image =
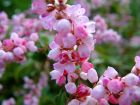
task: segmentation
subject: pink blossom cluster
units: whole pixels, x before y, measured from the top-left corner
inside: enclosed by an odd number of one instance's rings
[[[28,94],[25,94],[24,99],[24,105],[39,105],[39,99],[41,95],[42,89],[46,87],[47,85],[47,81],[48,79],[46,74],[42,72],[40,76],[39,80],[37,84],[34,83],[33,80],[32,80],[28,77],[24,77],[25,85],[24,83],[24,88],[30,90]]]
[[[83,8],[86,10],[85,15],[90,16],[91,16],[91,10],[92,7],[89,2],[88,4],[88,1],[84,0],[74,0],[74,4],[80,4],[82,7]]]
[[[5,39],[1,42],[0,43],[0,75],[1,77],[4,71],[4,64],[7,62],[16,62],[21,63],[25,61],[26,60],[25,53],[26,55],[27,51],[34,52],[38,50],[37,46],[35,45],[36,41],[40,38],[39,37],[37,33],[33,33],[29,36],[31,37],[19,37],[19,35],[18,34],[13,32],[12,34],[11,32],[11,35],[9,39]]]
[[[4,38],[7,33],[8,28],[9,26],[8,27],[9,23],[9,22],[7,14],[4,12],[0,12],[0,40]]]
[[[13,19],[11,21],[13,27],[11,28],[13,28],[12,31],[15,32],[20,36],[30,36],[32,32],[33,33],[36,33],[42,30],[42,26],[40,21],[38,20],[40,19],[34,18],[26,18],[26,15],[22,13],[23,14],[13,15]]]
[[[107,69],[99,79],[97,83],[92,85],[94,86],[91,88],[85,85],[80,85],[80,87],[78,86],[76,90],[76,93],[72,94],[74,95],[76,94],[79,88],[80,88],[81,93],[79,94],[84,94],[87,90],[88,92],[89,93],[85,96],[81,97],[81,99],[77,99],[77,97],[76,97],[69,102],[68,105],[110,105],[111,102],[111,104],[128,105],[132,105],[132,102],[136,102],[140,101],[140,65],[140,58],[138,55],[135,59],[136,63],[132,70],[132,72],[123,77],[120,77],[118,73],[114,68],[110,67],[107,68]],[[69,90],[67,90],[68,92],[71,91],[72,86],[71,88],[66,88]],[[94,76],[91,77],[94,78]]]
[[[111,30],[107,30],[106,22],[99,16],[95,18],[95,22],[91,21],[90,22],[88,18],[85,14],[85,9],[78,5],[69,5],[65,4],[67,0],[52,0],[48,1],[38,0],[34,0],[32,6],[34,12],[40,15],[40,18],[45,29],[51,30],[55,30],[56,34],[53,41],[49,44],[51,49],[48,55],[48,57],[56,62],[53,65],[54,70],[50,71],[51,79],[56,80],[56,84],[60,86],[64,86],[67,92],[72,96],[72,100],[67,105],[109,105],[110,103],[114,104],[125,105],[132,105],[132,102],[136,102],[140,101],[140,57],[138,56],[135,58],[136,64],[133,68],[131,73],[123,77],[119,76],[118,72],[112,67],[108,67],[106,71],[99,77],[95,69],[93,64],[89,62],[90,55],[93,50],[96,38],[93,37],[93,33],[95,32],[95,23],[96,22],[97,31],[94,36],[97,36],[97,32],[100,31],[104,33],[104,36],[111,38],[106,41],[119,39],[117,33]],[[85,81],[91,83],[91,87],[84,83],[81,81]]]
[[[112,29],[108,29],[108,27],[104,18],[103,19],[100,15],[96,15],[93,20],[96,22],[96,31],[94,37],[96,39],[96,43],[100,43],[107,42],[117,43],[121,42],[121,37],[117,32]]]
[[[54,64],[54,70],[50,73],[53,80],[56,80],[57,85],[62,85],[68,83],[66,82],[71,82],[76,80],[78,77],[76,67],[80,66],[84,63],[88,63],[87,61],[89,58],[94,46],[93,34],[95,30],[95,23],[91,21],[89,21],[88,17],[84,15],[85,11],[86,10],[79,5],[71,5],[73,6],[68,5],[64,5],[64,2],[57,3],[57,1],[52,3],[48,4],[44,1],[44,3],[42,0],[42,4],[39,5],[40,2],[41,4],[40,0],[37,0],[33,2],[33,10],[37,13],[39,12],[44,28],[50,30],[54,30],[57,32],[55,37],[51,44],[50,45],[51,50],[48,55],[49,58],[55,60],[57,63]],[[46,5],[46,8],[40,9],[43,6],[39,6],[41,5]],[[48,11],[45,11],[47,7]]]
[[[10,98],[8,99],[3,101],[2,104],[3,105],[16,105],[15,99],[14,98]]]
[[[25,53],[28,51],[34,52],[37,51],[37,47],[36,47],[35,43],[38,39],[39,38],[37,33],[32,33],[30,36],[30,38],[22,37],[18,37],[20,36],[16,33],[12,33],[9,39],[5,39],[1,42],[0,49],[0,60],[5,61],[14,61],[21,62],[25,60]]]

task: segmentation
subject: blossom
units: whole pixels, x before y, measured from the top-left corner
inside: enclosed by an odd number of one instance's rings
[[[69,81],[69,83],[65,85],[66,91],[71,94],[74,94],[76,91],[76,85],[74,83],[70,83]]]

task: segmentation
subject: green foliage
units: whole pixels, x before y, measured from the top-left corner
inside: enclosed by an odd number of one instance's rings
[[[9,13],[7,14],[11,17],[13,14],[21,12],[26,10],[30,8],[31,6],[31,0],[0,0],[0,11],[6,11],[4,12]]]

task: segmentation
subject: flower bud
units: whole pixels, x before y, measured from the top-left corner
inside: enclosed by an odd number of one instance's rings
[[[70,32],[71,30],[71,24],[69,20],[65,19],[62,19],[59,21],[58,22],[56,25],[56,31],[62,34],[66,34]]]
[[[13,53],[17,56],[22,56],[24,53],[23,49],[19,48],[21,47],[17,47],[13,49]]]
[[[103,98],[105,95],[105,88],[101,85],[96,85],[98,86],[94,87],[91,93],[92,96],[97,99]]]
[[[122,80],[125,84],[129,86],[136,85],[137,85],[139,81],[139,77],[132,73],[129,74],[122,78]]]
[[[87,74],[87,76],[88,80],[92,83],[94,83],[98,81],[98,75],[95,69],[93,69],[93,68],[89,70]]]
[[[87,73],[83,72],[82,73],[81,71],[80,76],[83,80],[87,80]]]
[[[39,37],[37,33],[33,33],[30,35],[30,39],[35,42],[39,39]]]
[[[71,94],[74,94],[76,91],[76,85],[74,83],[70,82],[66,84],[65,87],[67,92]]]

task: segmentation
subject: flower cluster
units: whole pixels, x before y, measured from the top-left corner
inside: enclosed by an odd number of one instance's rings
[[[17,33],[19,36],[24,36],[22,35],[26,36],[30,36],[32,32],[33,33],[37,33],[41,30],[42,30],[41,22],[36,18],[26,18],[26,15],[22,13],[23,14],[14,15],[12,20],[11,21],[13,27],[11,28],[13,28],[12,31]]]
[[[14,98],[10,98],[8,99],[3,101],[2,104],[3,105],[16,105],[15,99]]]
[[[0,40],[4,38],[7,32],[9,25],[8,27],[9,23],[8,17],[7,14],[4,12],[0,12]]]
[[[31,37],[19,37],[19,35],[18,34],[13,32],[10,37],[9,39],[5,39],[1,42],[0,43],[0,75],[2,75],[4,71],[4,66],[5,62],[16,62],[21,63],[25,61],[26,59],[25,54],[28,52],[26,51],[34,52],[38,50],[38,49],[35,44],[35,43],[39,38],[38,34],[37,33],[33,33],[29,36]]]
[[[96,85],[91,88],[86,86],[84,86],[88,88],[88,90],[80,90],[84,93],[86,91],[90,92],[87,95],[85,100],[80,100],[76,98],[71,101],[68,105],[109,105],[109,103],[113,104],[126,105],[132,105],[132,102],[136,102],[140,101],[140,81],[139,77],[140,73],[139,67],[140,63],[140,57],[137,56],[135,59],[136,63],[137,64],[133,67],[132,72],[123,77],[120,77],[118,73],[114,68],[110,67],[107,68],[107,69],[99,79]],[[77,87],[77,91],[79,88],[80,87]],[[92,79],[94,77],[93,75]]]
[[[24,96],[24,105],[39,105],[39,99],[43,88],[47,86],[47,78],[46,74],[42,72],[40,76],[39,80],[37,84],[34,83],[33,80],[29,79],[31,78],[25,77],[24,76],[25,85],[24,83],[24,88],[30,90],[29,93]]]
[[[89,20],[85,13],[85,9],[78,5],[69,5],[65,4],[67,0],[52,0],[48,1],[38,0],[34,0],[32,6],[34,12],[40,15],[40,18],[45,29],[52,31],[52,30],[57,31],[53,41],[50,44],[51,51],[49,52],[48,57],[56,62],[53,65],[54,70],[50,72],[51,78],[52,80],[56,80],[56,83],[60,86],[64,85],[67,92],[72,95],[72,100],[67,105],[107,105],[112,104],[127,105],[132,105],[132,102],[136,102],[140,101],[140,78],[139,80],[140,72],[140,57],[138,56],[135,58],[136,64],[133,68],[131,73],[123,77],[119,76],[118,72],[112,67],[108,67],[101,77],[99,78],[93,64],[88,61],[91,53],[94,47],[95,39],[98,40],[99,33],[104,37],[102,41],[116,41],[121,40],[117,33],[112,30],[107,30],[107,26],[104,20],[100,16],[96,16],[94,19],[95,22]],[[92,87],[91,87],[81,82],[85,80],[89,82]],[[94,38],[93,35],[95,31],[95,25],[97,27],[97,31]]]
[[[53,29],[54,30],[57,32],[53,42],[51,43],[50,44],[51,51],[49,52],[48,57],[51,59],[55,60],[57,63],[54,64],[54,70],[50,73],[52,78],[52,80],[56,80],[56,83],[61,86],[61,85],[66,84],[66,86],[70,83],[74,83],[78,77],[79,74],[77,72],[81,73],[80,72],[80,66],[83,65],[83,67],[85,63],[90,63],[87,60],[89,59],[91,52],[93,49],[94,45],[93,34],[95,30],[95,23],[91,21],[89,21],[88,17],[84,15],[85,11],[80,5],[75,5],[71,6],[67,5],[59,5],[58,8],[54,8],[52,11],[48,11],[47,15],[41,18],[44,23],[43,24],[46,29],[51,30]],[[51,22],[47,20],[53,20],[51,24],[49,23]],[[53,4],[48,4],[48,6],[52,5],[53,7]],[[93,66],[92,64],[89,65]],[[59,15],[59,19],[58,17]]]
[[[107,42],[117,43],[121,42],[121,37],[117,32],[112,29],[108,29],[107,27],[108,27],[105,21],[100,15],[96,15],[93,20],[96,22],[96,32],[94,36],[95,40],[96,38],[96,43],[100,43]]]

